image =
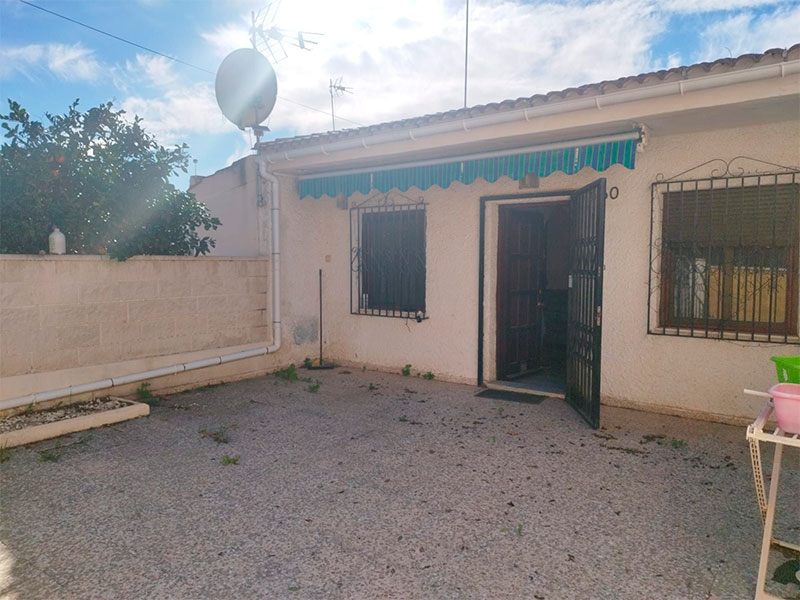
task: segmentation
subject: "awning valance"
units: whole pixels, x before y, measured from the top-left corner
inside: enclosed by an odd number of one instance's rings
[[[385,193],[393,189],[405,191],[413,187],[423,190],[435,185],[446,189],[454,180],[469,185],[479,177],[493,183],[502,176],[507,176],[514,180],[521,180],[526,174],[534,173],[543,178],[557,171],[573,175],[585,167],[590,167],[597,171],[603,171],[615,164],[620,164],[629,169],[634,169],[638,132],[632,132],[619,137],[629,136],[624,139],[553,148],[497,155],[487,155],[389,168],[375,168],[371,170],[323,176],[301,176],[299,183],[299,196],[318,198],[324,195],[332,197],[342,194],[349,196],[356,191],[367,195],[372,189]]]

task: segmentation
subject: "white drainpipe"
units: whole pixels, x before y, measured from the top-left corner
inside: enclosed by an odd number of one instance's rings
[[[278,179],[266,169],[266,164],[258,159],[258,173],[271,183],[271,230],[272,290],[272,317],[273,339],[271,344],[262,347],[190,362],[177,364],[146,371],[114,377],[83,384],[73,385],[0,401],[0,410],[10,409],[79,394],[97,391],[121,385],[139,382],[155,378],[218,365],[277,352],[281,346],[280,244],[280,191]]]

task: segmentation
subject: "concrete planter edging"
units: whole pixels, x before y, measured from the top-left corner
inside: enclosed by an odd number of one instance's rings
[[[11,431],[0,434],[0,448],[9,448],[24,445],[73,433],[109,425],[144,416],[148,416],[151,408],[145,404],[121,398],[114,397],[114,399],[125,403],[126,406],[92,414],[69,418],[60,421],[27,427],[19,430]]]

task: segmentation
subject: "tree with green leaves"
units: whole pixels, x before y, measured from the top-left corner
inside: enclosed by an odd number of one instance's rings
[[[28,112],[16,102],[9,99],[9,113],[0,116],[6,139],[0,148],[0,253],[37,253],[47,248],[47,237],[52,227],[57,225],[66,236],[68,253],[107,254],[120,260],[139,254],[160,255],[198,255],[207,253],[216,245],[212,237],[199,235],[198,229],[214,230],[221,224],[191,193],[178,190],[169,180],[170,176],[187,171],[189,157],[186,144],[169,148],[162,146],[141,127],[141,118],[125,119],[123,111],[114,111],[111,102],[80,112],[77,99],[63,115],[46,114],[47,123],[32,120]]]

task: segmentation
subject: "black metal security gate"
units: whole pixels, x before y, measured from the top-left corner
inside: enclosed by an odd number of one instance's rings
[[[797,344],[798,306],[798,248],[800,244],[800,171],[746,156],[737,156],[729,161],[712,159],[670,178],[659,176],[651,185],[650,263],[647,334],[734,340],[743,342]]]
[[[602,178],[572,193],[570,201],[571,229],[567,345],[567,385],[566,400],[594,428],[599,427],[600,400],[600,376],[602,309],[602,298],[606,180]]]

